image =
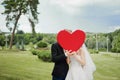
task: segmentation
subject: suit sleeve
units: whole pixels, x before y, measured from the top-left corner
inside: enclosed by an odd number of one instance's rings
[[[51,48],[52,60],[54,62],[60,62],[66,59],[67,57],[66,58],[65,54],[56,55],[58,54],[57,51],[57,47],[54,43]]]

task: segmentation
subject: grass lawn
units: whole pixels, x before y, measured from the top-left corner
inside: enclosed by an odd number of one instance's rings
[[[92,57],[96,65],[97,69],[97,70],[94,75],[95,79],[96,80],[120,80],[120,53],[119,55],[117,54],[95,54],[97,55],[92,55]]]
[[[50,63],[44,62],[38,59],[37,56],[32,55],[29,51],[0,51],[0,80],[51,80],[51,74],[53,67],[53,63]],[[94,74],[95,79],[93,80],[120,80],[120,56],[118,57],[117,55],[101,54],[93,54],[92,57],[97,67],[97,71]]]
[[[53,63],[46,63],[38,59],[37,56],[32,55],[30,52],[26,51],[13,51],[15,52],[11,51],[0,51],[0,80],[51,80],[51,72],[53,67]]]

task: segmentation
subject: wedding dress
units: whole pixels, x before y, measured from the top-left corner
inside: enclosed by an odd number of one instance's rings
[[[70,61],[71,61],[69,65],[69,69],[65,80],[93,80],[93,73],[96,69],[96,67],[92,60],[88,51],[85,45],[83,44],[82,48],[83,48],[85,54],[85,58],[86,62],[85,66],[83,66],[72,56],[70,56]]]

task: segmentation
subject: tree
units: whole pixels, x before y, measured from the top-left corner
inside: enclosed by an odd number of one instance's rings
[[[30,0],[30,10],[28,19],[31,25],[33,35],[34,37],[36,33],[35,28],[35,24],[38,23],[38,15],[39,13],[37,11],[37,6],[39,3],[39,1],[37,0],[32,0],[34,1]]]
[[[114,37],[114,39],[112,43],[112,51],[115,52],[120,52],[120,36],[119,38],[120,34],[120,32],[118,35]]]
[[[6,22],[7,20],[6,25],[8,27],[14,26],[13,29],[10,42],[10,49],[12,49],[12,45],[15,31],[17,26],[18,26],[18,20],[20,19],[21,15],[30,14],[31,14],[31,17],[33,17],[29,19],[37,20],[38,22],[37,13],[38,15],[37,8],[38,3],[39,5],[39,0],[4,0],[2,3],[3,7],[4,5],[5,11],[2,13],[8,16],[6,16]]]
[[[0,35],[0,45],[2,48],[2,50],[4,45],[5,47],[5,36],[4,35]]]
[[[36,35],[35,26],[35,22],[31,19],[30,18],[28,19],[31,25],[33,37],[34,36]]]
[[[24,35],[24,41],[25,45],[28,45],[30,41],[31,34],[27,33],[25,34]]]
[[[24,34],[24,31],[20,30],[19,30],[15,33],[18,34]]]
[[[120,52],[120,45],[119,47],[120,43],[120,37],[119,39],[120,33],[120,29],[118,29],[113,32],[107,33],[106,36],[107,34],[109,39],[109,43],[108,46],[109,44],[109,49],[114,52]]]

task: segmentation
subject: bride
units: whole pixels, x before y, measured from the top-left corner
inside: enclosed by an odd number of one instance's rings
[[[72,52],[71,54],[74,54],[66,59],[68,60],[66,60],[69,65],[69,69],[65,80],[93,80],[93,73],[96,69],[96,67],[92,60],[88,51],[84,43],[81,48],[77,51],[76,52]],[[65,49],[65,53],[69,53],[71,52],[66,50]]]

